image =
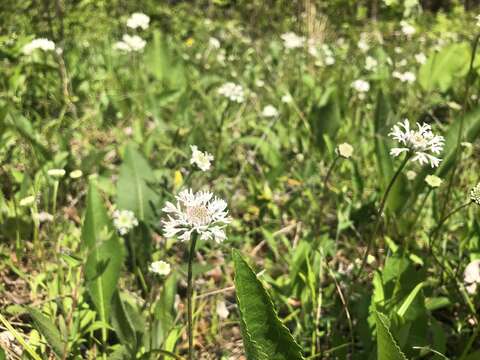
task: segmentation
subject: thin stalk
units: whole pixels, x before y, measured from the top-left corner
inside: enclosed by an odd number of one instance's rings
[[[388,185],[383,196],[377,215],[377,217],[373,235],[368,241],[367,248],[364,254],[361,265],[354,279],[354,281],[359,277],[365,266],[367,261],[368,255],[375,240],[377,236],[380,226],[382,215],[389,195],[391,190],[397,179],[406,165],[412,155],[410,153],[405,156],[405,158],[393,176]]]
[[[337,153],[336,155],[330,166],[327,171],[326,175],[323,181],[323,194],[325,194],[329,179],[337,162],[340,157]]]
[[[193,315],[192,298],[193,290],[193,263],[195,252],[195,250],[198,234],[194,233],[191,242],[189,254],[188,259],[188,264],[187,287],[187,323],[188,345],[188,360],[193,360]]]
[[[432,249],[438,234],[439,233],[441,228],[448,219],[453,215],[464,208],[472,204],[472,200],[468,202],[459,206],[451,211],[445,216],[440,220],[437,226],[432,232],[430,236],[431,241],[429,241],[429,247]]]
[[[53,190],[53,202],[52,215],[55,216],[56,212],[57,201],[57,197],[59,185],[59,181],[57,180],[55,180]]]

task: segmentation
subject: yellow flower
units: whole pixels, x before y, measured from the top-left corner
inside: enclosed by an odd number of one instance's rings
[[[430,187],[435,188],[439,187],[442,183],[444,181],[440,178],[434,175],[428,175],[427,177],[426,175],[425,181]]]
[[[337,151],[338,155],[342,157],[347,159],[351,157],[353,153],[353,146],[347,143],[343,143],[339,145],[338,144]]]
[[[190,37],[186,39],[185,43],[187,47],[189,47],[193,46],[194,43],[194,39]]]

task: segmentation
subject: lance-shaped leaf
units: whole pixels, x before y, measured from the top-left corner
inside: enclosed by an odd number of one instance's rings
[[[287,328],[278,317],[273,305],[271,298],[253,271],[248,264],[242,257],[238,251],[234,250],[233,255],[235,270],[235,284],[238,306],[240,312],[242,329],[242,334],[248,360],[265,360],[269,359],[282,360],[292,360],[303,359],[300,346],[295,341]]]
[[[32,317],[35,328],[44,336],[47,342],[55,353],[58,358],[63,358],[63,354],[66,349],[65,344],[67,343],[63,340],[59,331],[51,320],[37,309],[28,306],[28,314]]]
[[[407,359],[401,350],[393,336],[390,330],[390,326],[388,318],[380,312],[375,311],[376,324],[377,336],[377,358],[383,360],[407,360]]]

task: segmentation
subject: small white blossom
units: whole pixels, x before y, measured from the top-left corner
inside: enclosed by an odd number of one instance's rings
[[[178,237],[182,241],[189,241],[193,232],[195,232],[199,235],[201,240],[207,240],[214,239],[218,244],[227,238],[224,229],[231,220],[228,216],[227,203],[222,199],[213,196],[213,193],[206,191],[201,191],[194,193],[191,189],[187,189],[180,192],[176,197],[176,205],[168,201],[163,209],[168,215],[168,220],[162,221],[166,238]]]
[[[142,28],[140,29],[145,30],[149,27],[150,17],[142,13],[137,12],[132,14],[131,15],[127,21],[126,26],[133,29]]]
[[[477,286],[480,282],[480,260],[473,260],[473,261],[469,263],[465,269],[464,274],[464,282],[466,286],[466,289],[469,294],[473,294],[477,291]]]
[[[480,183],[475,186],[475,187],[471,189],[470,194],[470,200],[475,203],[475,204],[480,205]]]
[[[83,174],[84,173],[80,170],[78,169],[73,171],[69,174],[70,178],[75,179],[76,179],[80,178]]]
[[[415,59],[418,64],[425,64],[427,60],[427,59],[426,55],[423,53],[419,53],[415,55]]]
[[[287,49],[291,49],[300,48],[304,46],[305,41],[305,37],[299,36],[296,34],[292,32],[287,32],[289,33],[285,33],[280,36],[284,43],[284,47]]]
[[[219,318],[224,320],[227,319],[230,313],[226,305],[225,301],[219,301],[216,306],[216,312],[219,317]]]
[[[406,172],[406,175],[407,179],[411,181],[415,179],[417,175],[416,171],[410,170]]]
[[[63,178],[61,177],[65,176],[66,172],[64,169],[51,169],[47,171],[47,174],[52,177],[57,178]]]
[[[362,93],[368,92],[370,90],[370,86],[369,82],[366,81],[361,79],[357,79],[359,80],[355,80],[352,84],[352,86],[357,92]]]
[[[286,104],[288,104],[292,102],[293,100],[292,96],[288,93],[287,93],[282,96],[281,101]]]
[[[434,188],[438,188],[442,183],[444,181],[440,178],[434,175],[428,175],[425,177],[425,181],[430,187]]]
[[[402,33],[407,36],[411,36],[416,33],[416,29],[412,25],[407,22],[403,20],[400,23]]]
[[[194,146],[190,146],[192,153],[191,160],[190,158],[190,163],[193,164],[197,165],[202,171],[206,171],[210,169],[211,165],[211,161],[213,161],[214,157],[209,153],[200,151],[197,146],[193,145]]]
[[[367,37],[368,35],[365,33],[361,33],[360,35],[360,39],[357,44],[358,48],[363,52],[366,53],[370,48]]]
[[[114,49],[125,52],[139,52],[143,50],[147,42],[137,35],[133,35],[133,36],[127,34],[123,34],[122,41],[117,42],[114,46]]]
[[[220,41],[216,38],[214,37],[210,37],[209,40],[209,47],[212,49],[220,49],[221,45]]]
[[[392,156],[397,157],[401,154],[411,152],[413,155],[412,160],[417,161],[421,164],[430,164],[431,167],[438,167],[441,160],[429,153],[438,154],[443,150],[444,142],[444,136],[434,135],[431,130],[431,126],[425,123],[421,124],[417,123],[418,130],[410,129],[410,122],[406,119],[402,122],[400,122],[393,126],[392,130],[389,134],[393,139],[398,141],[404,147],[392,148],[390,152]]]
[[[268,105],[264,107],[262,111],[262,116],[265,117],[277,117],[279,114],[278,110],[273,106],[272,105]]]
[[[392,74],[393,77],[398,79],[402,82],[407,82],[405,83],[411,84],[415,82],[416,81],[416,77],[414,73],[408,71],[403,73],[397,72],[399,71],[394,71]]]
[[[218,93],[223,96],[234,102],[240,103],[244,102],[245,98],[244,90],[243,89],[241,85],[238,85],[232,82],[228,82],[224,84],[218,89]]]
[[[118,232],[122,235],[126,234],[135,227],[138,226],[138,221],[135,216],[133,212],[129,210],[115,210],[113,214],[113,223]]]
[[[28,55],[32,54],[35,50],[39,49],[43,51],[51,51],[55,50],[55,44],[53,41],[43,38],[39,38],[33,40],[22,48],[22,52],[26,55]]]
[[[171,266],[169,263],[162,261],[155,261],[150,264],[149,269],[152,273],[163,276],[167,276],[171,271]]]
[[[479,27],[480,27],[480,15],[477,15],[475,18],[477,22],[476,21],[476,26]]]
[[[54,219],[53,215],[49,214],[51,213],[43,212],[37,213],[39,214],[34,215],[38,221],[39,222],[41,223],[46,222],[52,222]]]
[[[343,143],[338,145],[336,150],[339,156],[340,156],[347,159],[351,157],[353,153],[353,146],[348,143]]]
[[[367,56],[366,58],[365,65],[365,69],[368,71],[372,71],[376,69],[378,65],[378,61],[374,58],[370,56]]]

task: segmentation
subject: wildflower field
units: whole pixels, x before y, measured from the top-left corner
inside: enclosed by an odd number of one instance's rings
[[[480,359],[480,118],[480,1],[470,0],[326,0],[164,0],[3,0],[0,7],[0,359],[71,359],[134,360],[175,359],[270,360],[347,359],[351,360]]]

